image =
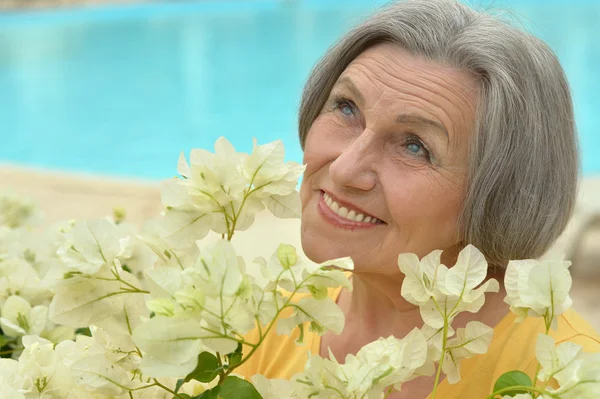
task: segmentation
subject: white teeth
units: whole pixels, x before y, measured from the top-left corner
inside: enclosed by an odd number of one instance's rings
[[[378,219],[373,217],[367,216],[361,213],[357,213],[357,212],[353,210],[349,210],[345,207],[342,207],[328,195],[329,194],[324,193],[324,198],[326,205],[341,217],[348,220],[367,223],[377,223]]]
[[[332,201],[332,205],[331,203],[330,207],[334,212],[338,213],[339,211],[339,205],[334,201]]]

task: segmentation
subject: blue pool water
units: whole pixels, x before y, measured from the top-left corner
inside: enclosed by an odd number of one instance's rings
[[[241,150],[250,151],[252,136],[264,143],[281,137],[286,144],[289,159],[301,161],[301,151],[296,140],[296,108],[303,83],[312,65],[338,36],[384,1],[354,0],[246,0],[170,3],[37,13],[0,14],[0,161],[55,169],[154,179],[175,175],[178,153],[197,147],[211,148],[217,137],[225,135]],[[581,142],[584,176],[600,173],[600,14],[600,2],[559,0],[494,1],[495,6],[509,7],[522,16],[530,30],[550,43],[563,63],[572,87]]]

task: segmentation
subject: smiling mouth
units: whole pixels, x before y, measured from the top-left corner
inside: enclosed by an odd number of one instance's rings
[[[368,215],[357,209],[353,209],[352,207],[342,206],[327,193],[323,191],[321,191],[323,201],[322,201],[325,207],[345,222],[351,223],[355,225],[368,226],[381,224],[385,223],[374,216]]]

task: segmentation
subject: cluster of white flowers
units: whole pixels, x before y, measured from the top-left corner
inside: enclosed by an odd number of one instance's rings
[[[600,397],[600,353],[584,353],[580,345],[567,341],[557,345],[554,339],[547,335],[540,334],[537,339],[536,348],[536,356],[541,368],[537,376],[539,381],[543,383],[542,387],[531,393],[520,393],[516,395],[505,395],[502,399],[514,398],[521,399],[550,399],[554,398],[567,399],[596,399]],[[531,386],[508,387],[504,390],[522,390]],[[551,381],[558,383],[558,388],[552,388]]]
[[[493,336],[493,329],[479,322],[471,322],[463,329],[458,329],[455,333],[451,326],[453,320],[462,312],[477,313],[485,303],[485,292],[499,292],[499,283],[493,278],[484,282],[488,271],[488,265],[483,254],[472,245],[468,245],[459,253],[456,264],[451,269],[441,263],[441,251],[434,251],[420,260],[413,254],[403,254],[399,256],[398,264],[400,269],[406,276],[401,289],[402,296],[410,303],[419,306],[421,315],[425,324],[422,329],[428,341],[428,360],[432,367],[430,371],[434,373],[433,362],[439,362],[439,369],[445,373],[450,383],[456,383],[461,380],[459,367],[462,360],[478,354],[486,353]]]
[[[168,397],[199,394],[218,382],[235,387],[239,379],[230,375],[260,344],[272,327],[280,333],[288,333],[295,328],[340,332],[344,324],[343,315],[335,303],[327,297],[327,289],[341,286],[352,288],[344,270],[352,270],[352,262],[347,257],[317,265],[297,255],[295,248],[282,244],[269,260],[258,258],[250,271],[230,242],[235,232],[250,227],[256,213],[266,208],[279,217],[297,217],[300,213],[300,201],[296,186],[304,166],[284,161],[284,149],[280,141],[260,146],[255,143],[252,154],[237,153],[224,138],[217,140],[214,154],[203,150],[192,150],[189,166],[181,157],[179,164],[180,177],[165,182],[161,188],[165,211],[159,217],[146,223],[140,231],[123,220],[122,210],[112,219],[71,221],[54,226],[43,232],[32,230],[27,223],[35,212],[26,202],[4,200],[0,240],[0,347],[14,358],[0,361],[2,393],[12,392],[14,397],[100,398],[107,397]],[[207,247],[200,240],[211,230],[224,237]],[[256,327],[260,332],[260,342],[246,342],[244,335]],[[291,316],[276,321],[283,309],[293,309]]]
[[[425,325],[400,339],[391,336],[372,342],[340,364],[330,351],[329,359],[311,355],[303,372],[286,381],[254,376],[251,383],[235,376],[235,370],[252,356],[272,329],[283,335],[298,329],[300,343],[306,330],[320,334],[343,331],[345,316],[327,292],[334,287],[352,288],[348,275],[354,265],[348,257],[317,264],[299,255],[293,246],[281,244],[272,256],[248,261],[239,256],[231,242],[236,231],[245,230],[253,223],[256,213],[266,208],[278,218],[299,217],[301,206],[296,186],[305,166],[285,161],[282,142],[254,146],[251,154],[238,153],[223,137],[215,143],[215,153],[193,149],[188,163],[182,155],[177,168],[181,176],[162,183],[163,213],[139,229],[124,221],[124,211],[117,210],[112,218],[63,222],[41,231],[32,228],[39,215],[31,203],[13,196],[0,199],[0,397],[13,399],[52,398],[85,399],[165,398],[196,399],[251,397],[268,399],[343,398],[382,399],[415,377],[436,374],[434,398],[442,371],[451,384],[460,381],[460,361],[486,352],[494,334],[492,328],[475,321],[454,330],[451,323],[462,312],[478,312],[484,304],[486,293],[499,291],[498,281],[486,278],[488,266],[483,255],[471,245],[463,249],[451,269],[441,263],[441,251],[435,251],[421,259],[413,254],[401,254],[398,260],[399,270],[406,275],[400,292],[407,301],[419,307]],[[502,385],[492,397],[587,399],[600,397],[600,355],[583,354],[580,346],[566,342],[557,346],[549,335],[542,335],[536,344],[543,387]],[[510,262],[506,275],[507,302],[519,317],[543,317],[547,331],[570,305],[568,262],[551,260]],[[207,246],[201,241],[211,230],[222,238]],[[256,328],[258,341],[248,343],[246,334]],[[546,387],[552,379],[560,383],[558,390]]]
[[[30,201],[13,196],[0,198],[0,355],[17,358],[24,348],[22,338],[31,334],[43,337],[54,343],[74,338],[76,330],[55,323],[49,319],[49,308],[53,295],[49,289],[43,286],[42,281],[48,270],[58,263],[57,251],[61,238],[61,229],[68,228],[67,224],[53,226],[54,233],[43,233],[32,229],[39,221],[39,214]]]
[[[344,364],[340,364],[330,351],[330,359],[324,359],[318,356],[311,356],[308,361],[304,372],[293,377],[292,381],[278,380],[268,380],[260,375],[253,376],[253,382],[263,399],[298,398],[365,398],[373,399],[383,397],[384,390],[391,386],[400,391],[402,382],[408,382],[418,376],[426,361],[427,355],[427,344],[424,336],[417,328],[401,340],[394,337],[381,338],[361,348],[356,355],[347,355]]]

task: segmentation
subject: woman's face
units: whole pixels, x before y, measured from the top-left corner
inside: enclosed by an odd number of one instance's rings
[[[317,262],[344,256],[352,256],[356,271],[390,274],[398,271],[397,258],[400,253],[411,252],[421,257],[436,249],[445,249],[453,256],[457,245],[457,221],[465,193],[468,147],[474,128],[478,86],[475,77],[464,71],[425,61],[410,55],[392,44],[380,44],[365,51],[352,62],[340,76],[320,114],[311,126],[305,143],[304,162],[307,166],[301,187],[302,209],[302,246],[308,257]]]

